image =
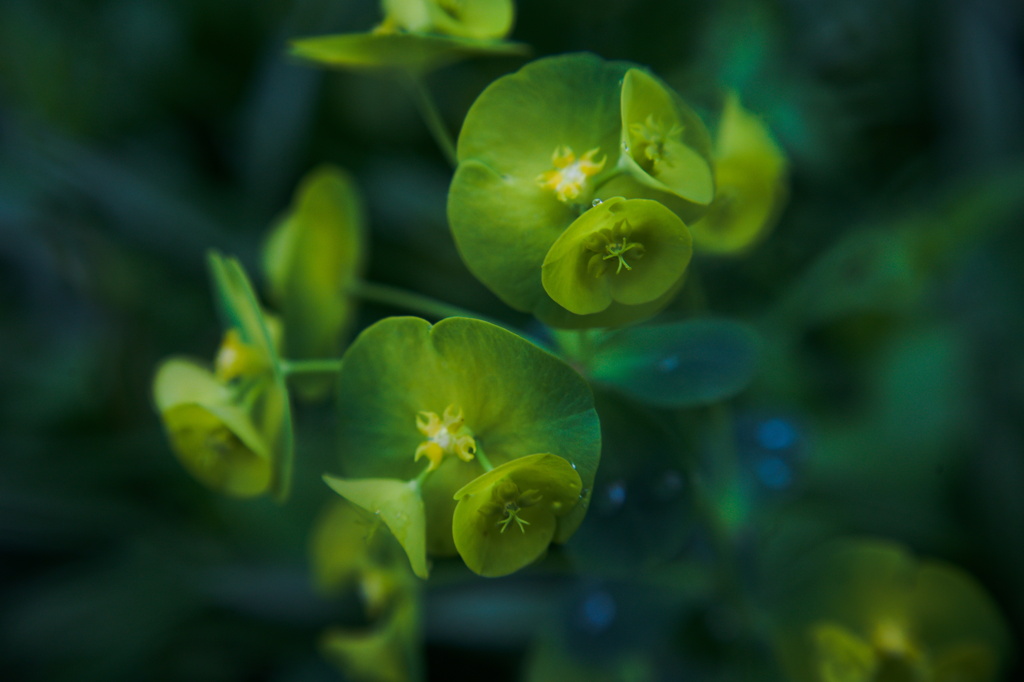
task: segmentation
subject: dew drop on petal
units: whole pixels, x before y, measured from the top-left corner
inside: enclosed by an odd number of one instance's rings
[[[603,200],[599,198],[594,198],[592,202],[592,207],[595,207],[603,203]]]

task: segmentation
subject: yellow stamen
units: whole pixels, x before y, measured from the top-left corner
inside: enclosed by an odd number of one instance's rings
[[[242,341],[241,337],[237,329],[233,328],[227,331],[215,359],[215,374],[217,379],[225,383],[242,376],[251,376],[259,374],[268,369],[268,364],[266,359],[258,350]]]
[[[421,411],[416,418],[417,429],[428,438],[417,447],[414,457],[415,462],[425,456],[429,461],[428,472],[438,468],[445,454],[454,455],[464,462],[473,461],[476,450],[476,444],[471,432],[465,425],[462,410],[449,404],[440,418],[435,412]]]
[[[587,179],[601,171],[605,165],[607,158],[603,157],[598,161],[594,161],[601,148],[591,149],[582,155],[578,160],[570,147],[560,146],[555,149],[552,155],[553,170],[547,171],[537,176],[536,181],[543,188],[554,191],[559,201],[568,202],[576,199],[581,195]]]
[[[649,162],[656,163],[665,155],[665,144],[672,140],[678,140],[684,130],[680,124],[674,124],[670,127],[655,119],[653,115],[649,115],[644,123],[634,123],[630,125],[629,130],[638,140],[634,142],[637,152],[642,154]]]

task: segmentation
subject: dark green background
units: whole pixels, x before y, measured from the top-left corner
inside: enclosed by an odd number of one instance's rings
[[[450,173],[402,87],[385,77],[311,70],[283,56],[289,37],[369,29],[379,17],[370,0],[207,1],[193,0],[5,0],[0,9],[0,677],[14,680],[334,680],[313,646],[322,626],[351,617],[352,605],[323,602],[307,586],[305,548],[310,522],[330,493],[318,477],[333,461],[330,407],[300,409],[296,494],[288,506],[217,499],[186,476],[169,451],[148,393],[155,364],[172,353],[212,357],[220,335],[204,267],[208,247],[239,255],[255,274],[261,239],[304,172],[325,160],[350,169],[367,198],[372,235],[369,277],[529,327],[467,274],[448,235],[443,208]],[[533,45],[536,56],[583,49],[648,65],[686,96],[712,124],[724,87],[738,88],[747,106],[763,116],[792,160],[791,201],[771,238],[741,260],[696,259],[702,291],[682,294],[675,315],[701,297],[709,312],[750,322],[764,337],[762,364],[754,385],[731,402],[725,430],[739,451],[750,522],[740,541],[741,582],[754,598],[771,591],[777,557],[811,539],[852,533],[882,536],[965,567],[990,591],[1019,637],[1024,627],[1024,233],[1024,6],[1011,0],[784,0],[770,1],[522,0],[514,39]],[[705,412],[661,413],[600,392],[607,444],[590,517],[574,540],[541,568],[499,581],[473,579],[453,566],[428,587],[425,615],[429,679],[517,679],[537,626],[564,618],[561,645],[571,655],[640,650],[659,660],[670,649],[665,680],[694,669],[697,679],[775,679],[765,648],[734,633],[719,601],[703,597],[666,602],[647,578],[656,566],[694,592],[713,552],[678,487],[689,457],[715,457]],[[485,84],[523,63],[505,58],[456,65],[428,78],[452,130]],[[614,630],[594,633],[573,619],[594,593],[616,602]],[[402,311],[364,305],[359,325]],[[783,423],[784,448],[765,437]]]

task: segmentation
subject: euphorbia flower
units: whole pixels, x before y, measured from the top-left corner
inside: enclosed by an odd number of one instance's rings
[[[469,270],[511,307],[532,313],[551,326],[572,328],[621,325],[653,315],[671,300],[689,260],[689,235],[671,241],[688,246],[661,252],[653,243],[631,249],[631,258],[667,266],[674,274],[653,276],[650,267],[643,270],[655,286],[630,286],[630,294],[609,297],[607,291],[623,292],[623,282],[639,283],[641,276],[620,277],[620,284],[606,285],[599,267],[592,269],[599,282],[568,278],[560,265],[579,260],[572,254],[585,232],[610,233],[643,223],[660,234],[687,232],[678,215],[688,219],[702,212],[712,193],[708,135],[696,115],[656,78],[626,62],[608,62],[588,53],[540,59],[492,83],[470,108],[458,140],[458,166],[449,192],[448,215],[455,242]],[[609,202],[615,198],[657,200],[678,216],[646,208],[643,202]],[[632,275],[630,257],[613,256],[615,275]],[[605,202],[617,207],[616,225],[609,222]],[[579,294],[568,290],[581,283],[589,284]]]
[[[786,595],[779,643],[784,664],[795,682],[943,682],[954,680],[990,682],[997,678],[1006,643],[1006,626],[994,603],[972,578],[955,566],[935,561],[918,561],[898,545],[879,541],[861,540],[840,543],[820,556],[793,595]]]
[[[528,46],[503,40],[511,30],[514,18],[514,7],[511,0],[383,0],[384,20],[371,32],[322,36],[296,40],[291,43],[291,53],[295,56],[330,66],[353,69],[395,69],[416,73],[424,72],[475,55],[524,54]]]
[[[336,357],[340,354],[342,341],[351,323],[354,305],[347,292],[362,273],[365,258],[364,247],[365,218],[361,199],[351,179],[342,170],[329,166],[322,166],[309,173],[300,184],[291,207],[270,233],[263,251],[269,299],[280,313],[283,324],[283,354],[291,360],[300,360]],[[297,391],[309,400],[321,397],[334,385],[331,376],[295,377]]]
[[[160,364],[154,382],[154,399],[175,453],[186,469],[201,482],[219,492],[238,497],[255,496],[269,492],[279,500],[286,499],[289,490],[292,452],[292,433],[287,391],[269,324],[258,304],[248,279],[237,261],[211,253],[210,265],[220,310],[226,333],[212,372],[196,360],[173,357]]]
[[[706,215],[690,225],[696,247],[700,250],[713,253],[730,254],[744,251],[762,239],[772,227],[785,202],[787,191],[786,181],[787,165],[785,156],[762,121],[742,107],[736,94],[732,93],[727,98],[719,126],[714,148],[716,195]]]
[[[541,452],[562,460],[580,481],[573,500],[578,501],[592,485],[600,453],[600,430],[589,387],[579,375],[561,360],[513,334],[486,322],[462,318],[448,318],[432,326],[422,319],[404,317],[384,319],[363,331],[346,353],[339,376],[338,423],[341,444],[338,468],[344,477],[327,476],[328,483],[341,495],[379,516],[403,544],[417,574],[425,574],[423,547],[431,556],[450,556],[459,552],[452,530],[457,491],[490,471],[498,471],[504,464]],[[582,521],[587,505],[566,499],[553,523],[554,532],[543,542],[565,542]],[[418,517],[425,519],[425,531],[413,532]],[[526,564],[540,554],[532,549]]]
[[[579,474],[566,459],[550,454],[536,454],[512,460],[480,476],[456,492],[454,498],[458,500],[453,519],[453,531],[456,548],[469,568],[480,575],[494,577],[509,574],[531,563],[544,553],[555,536],[558,519],[573,511],[579,502],[582,485]]]

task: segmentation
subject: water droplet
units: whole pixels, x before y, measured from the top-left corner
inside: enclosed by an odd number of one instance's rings
[[[755,470],[757,475],[762,484],[773,490],[782,490],[790,486],[793,481],[793,472],[789,464],[780,457],[772,456],[768,456],[763,458],[756,463]]]
[[[756,438],[761,447],[771,450],[779,450],[788,448],[795,444],[797,436],[796,431],[790,423],[778,418],[771,418],[759,424],[756,430]]]
[[[592,207],[595,207],[603,203],[602,199],[598,198],[594,198],[592,202]]]
[[[622,146],[622,148],[625,152],[629,152],[630,150],[629,144],[625,142],[623,142],[621,146]]]
[[[571,467],[575,470],[578,468],[574,462],[570,462]]]
[[[656,366],[659,371],[667,373],[678,369],[680,365],[680,360],[678,356],[674,355],[670,355],[663,358],[659,361]]]
[[[605,631],[613,624],[617,610],[616,602],[607,592],[597,591],[587,596],[581,604],[579,609],[580,623],[583,629],[595,634]]]

